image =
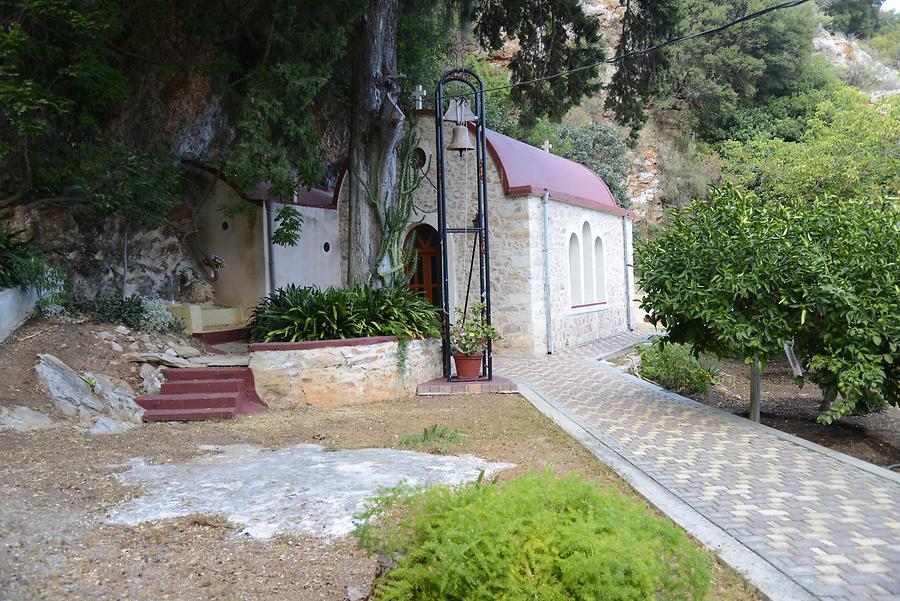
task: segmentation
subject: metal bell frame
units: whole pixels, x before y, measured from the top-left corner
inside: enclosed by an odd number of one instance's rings
[[[448,236],[455,234],[475,234],[479,249],[479,275],[480,297],[485,306],[487,324],[491,324],[490,261],[486,156],[485,91],[483,80],[471,69],[455,68],[444,73],[436,86],[434,100],[436,132],[436,151],[438,226],[441,245],[442,275],[442,309],[444,317],[443,340],[443,373],[448,382],[453,381],[451,363],[450,328],[449,267],[447,249]],[[471,106],[474,115],[477,191],[476,215],[470,227],[448,227],[445,183],[444,110],[444,88],[450,83],[458,83],[471,91],[465,95],[473,98],[475,102]],[[481,379],[492,380],[493,372],[492,342],[489,341],[483,353]]]

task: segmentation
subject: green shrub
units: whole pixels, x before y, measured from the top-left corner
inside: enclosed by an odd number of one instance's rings
[[[463,433],[457,429],[435,424],[431,426],[423,429],[421,433],[417,432],[404,433],[399,440],[399,445],[406,448],[425,449],[431,449],[441,453],[446,453],[450,446],[461,441],[463,437]]]
[[[36,282],[40,278],[41,267],[45,263],[33,247],[31,239],[22,238],[22,232],[13,230],[3,225],[0,229],[0,288],[28,287]]]
[[[347,288],[332,288],[321,290],[315,287],[301,287],[291,284],[272,293],[261,300],[254,311],[250,327],[251,340],[261,342],[290,342],[339,339],[378,336],[397,336],[402,338],[435,337],[440,335],[437,310],[420,295],[402,287],[373,288],[357,285]]]
[[[68,311],[88,314],[93,322],[123,324],[130,328],[152,332],[180,332],[183,328],[183,324],[169,312],[164,303],[158,300],[138,295],[132,295],[126,298],[118,296],[107,295],[91,299],[77,298],[70,301],[65,307]]]
[[[579,599],[602,599],[610,601],[665,600],[703,600],[711,578],[708,561],[672,523],[654,516],[616,491],[602,492],[576,474],[560,478],[546,472],[524,476],[503,484],[477,482],[457,488],[433,487],[417,495],[403,489],[375,500],[355,533],[363,547],[373,552],[395,553],[400,557],[398,566],[377,582],[373,598],[378,601],[409,600],[453,600],[538,599],[544,601]]]
[[[656,383],[664,388],[677,392],[706,393],[715,381],[715,371],[711,366],[705,365],[691,354],[689,346],[676,343],[663,343],[657,340],[651,344],[640,348],[641,365],[640,370],[643,377]]]

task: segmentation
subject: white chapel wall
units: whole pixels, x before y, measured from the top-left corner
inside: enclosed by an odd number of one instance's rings
[[[223,206],[244,202],[225,184],[219,181],[213,194],[206,200],[199,213],[197,242],[200,250],[208,256],[219,255],[224,261],[224,267],[219,270],[219,279],[213,283],[216,293],[216,303],[223,306],[240,306],[246,310],[254,307],[260,297],[265,294],[265,264],[263,256],[264,239],[263,234],[264,221],[262,208],[253,204],[246,213],[232,217],[226,216],[222,210]]]
[[[314,285],[323,289],[334,286],[342,286],[340,266],[341,258],[341,245],[338,228],[338,211],[333,209],[314,207],[294,206],[293,208],[302,214],[303,222],[298,244],[292,247],[273,245],[274,271],[275,287],[282,287],[292,283],[304,286]],[[283,205],[273,203],[273,215]]]
[[[554,353],[559,351],[627,331],[622,217],[605,213],[558,201],[551,198],[549,209],[551,308]],[[541,224],[542,215],[541,198],[531,197],[529,203],[532,223],[538,223],[536,243],[532,245],[532,260],[535,283],[532,287],[534,312],[532,328],[541,345],[538,354],[546,352],[546,327],[545,296],[543,286],[543,254]],[[595,240],[599,237],[602,241],[605,287],[596,286],[600,279],[596,263],[592,267],[590,279],[584,275],[586,253],[594,261]],[[576,277],[575,285],[581,284],[580,296],[573,288],[573,275],[570,269],[570,241],[573,234],[577,237],[582,254],[577,268],[582,271],[581,277]],[[585,222],[591,234],[590,244],[584,244]],[[591,286],[595,292],[590,293],[585,289]]]

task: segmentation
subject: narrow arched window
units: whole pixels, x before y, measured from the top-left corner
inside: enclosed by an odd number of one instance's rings
[[[582,229],[582,237],[583,251],[582,255],[583,267],[583,285],[582,304],[590,304],[597,301],[595,294],[593,248],[591,230],[589,223],[585,222]]]
[[[596,302],[607,302],[606,278],[605,265],[605,259],[604,246],[601,238],[597,237],[594,242],[595,281],[596,291]]]
[[[581,263],[581,250],[577,234],[573,233],[570,238],[569,247],[569,264],[570,286],[571,304],[573,307],[582,304],[582,291],[581,280],[582,276]]]

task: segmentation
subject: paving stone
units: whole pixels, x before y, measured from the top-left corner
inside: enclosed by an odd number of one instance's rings
[[[495,358],[495,368],[514,381],[526,385],[564,410],[567,414],[623,458],[819,599],[900,599],[900,483],[890,475],[860,467],[859,462],[838,453],[824,452],[725,412],[643,383],[596,359],[618,344],[608,340],[555,355],[536,358]]]

